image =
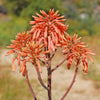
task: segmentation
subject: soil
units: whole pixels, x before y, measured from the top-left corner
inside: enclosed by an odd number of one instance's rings
[[[76,80],[71,90],[68,95],[65,99],[66,100],[100,100],[100,89],[95,88],[94,82],[91,80],[87,80],[83,79],[82,75],[79,73],[77,76]],[[52,89],[53,100],[59,100],[60,97],[61,99],[61,97],[65,92],[71,82],[74,72],[73,71],[75,70],[68,70],[63,67],[64,65],[63,66],[59,68],[53,73],[52,87],[53,91]],[[5,56],[8,50],[4,49],[0,51],[0,63],[5,66],[10,66],[11,64],[11,60],[12,62],[13,55],[7,56]],[[35,74],[36,74],[35,70],[34,69],[31,65],[31,64],[26,65],[28,66],[29,70],[29,75],[30,79],[34,78],[35,79],[37,78]],[[22,79],[23,78],[21,74],[19,74],[18,67],[15,68],[17,68],[15,72],[11,72],[12,77],[18,78]],[[44,78],[45,81],[46,79],[46,67],[43,67],[42,70],[43,70],[42,75]],[[45,92],[42,97],[43,99],[41,100],[45,100],[46,96]],[[53,63],[53,65],[54,65],[59,62],[55,60]],[[37,94],[40,95],[42,94],[42,91],[41,91]],[[17,66],[17,62],[15,62],[15,66]]]

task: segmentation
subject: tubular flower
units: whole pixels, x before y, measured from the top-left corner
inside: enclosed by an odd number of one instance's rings
[[[21,66],[22,66],[22,64],[23,64],[23,70],[22,70],[22,74],[24,75],[25,74],[25,70],[27,69],[25,67],[26,66],[25,57],[27,57],[27,53],[25,51],[23,51],[23,48],[25,48],[27,43],[28,43],[28,40],[29,40],[29,33],[28,32],[19,33],[16,35],[16,39],[11,41],[12,43],[10,46],[7,47],[7,48],[10,48],[12,50],[8,51],[8,53],[6,55],[9,55],[13,53],[15,53],[16,54],[16,58],[14,57],[12,62],[12,69],[14,71],[15,70],[15,67],[14,67],[14,61],[15,61],[15,59],[17,59],[18,62],[18,65],[20,65],[20,61],[22,61],[22,63]],[[22,67],[19,67],[22,68]],[[24,63],[24,64],[23,64]]]
[[[15,53],[16,55],[17,56],[13,58],[12,64],[12,68],[13,72],[15,69],[14,62],[17,58],[18,64],[19,66],[20,65],[20,71],[20,73],[21,71],[24,77],[26,70],[26,62],[30,62],[34,64],[35,63],[37,62],[34,62],[39,60],[37,59],[44,58],[45,60],[45,53],[48,53],[48,51],[42,52],[42,48],[43,46],[38,44],[36,41],[33,41],[29,38],[31,38],[29,33],[27,32],[23,32],[25,33],[19,33],[16,35],[16,39],[14,40],[12,40],[12,44],[9,46],[7,47],[11,49],[6,55],[11,55],[9,54]],[[40,65],[38,61],[38,64],[37,64],[40,69]],[[21,60],[22,62],[21,66],[20,64]]]
[[[32,37],[32,39],[40,42],[44,42],[43,43],[46,48],[48,45],[48,48],[51,52],[51,50],[54,51],[55,51],[55,49],[60,40],[62,40],[65,32],[66,32],[66,31],[68,27],[69,26],[67,26],[63,23],[65,20],[66,19],[61,19],[65,16],[60,16],[60,13],[59,15],[57,10],[55,13],[53,8],[52,10],[49,11],[49,13],[48,15],[45,11],[41,10],[40,9],[40,13],[43,15],[41,15],[37,13],[35,14],[38,16],[32,16],[34,19],[34,21],[30,21],[30,25],[31,24],[33,25],[31,30],[30,30]]]
[[[74,34],[73,38],[72,36],[71,38],[69,34],[67,34],[67,35],[63,40],[62,44],[64,47],[63,53],[67,56],[68,63],[67,66],[68,70],[69,69],[72,63],[72,61],[74,61],[76,65],[78,62],[78,64],[82,63],[83,65],[83,70],[86,74],[87,73],[88,67],[88,59],[87,59],[88,57],[91,61],[92,62],[93,62],[92,58],[88,55],[91,55],[89,54],[94,55],[94,53],[92,53],[90,49],[86,47],[88,46],[83,43],[85,42],[80,42],[80,39],[82,38],[76,38],[79,36]]]
[[[50,51],[44,51],[43,53],[42,49],[43,51],[43,45],[39,45],[38,42],[31,41],[27,44],[26,48],[23,49],[23,51],[27,52],[29,58],[28,58],[30,62],[35,63],[35,61],[41,58],[44,58],[45,60],[45,54],[49,52]]]
[[[18,55],[18,58],[21,58],[19,56],[22,55],[20,56],[24,56],[24,57],[28,55],[26,53],[21,50],[25,47],[26,47],[26,45],[28,41],[29,37],[29,33],[24,32],[21,34],[22,33],[18,33],[16,36],[16,40],[11,40],[12,44],[9,44],[11,45],[6,47],[12,49],[6,54],[8,55],[16,52]],[[19,54],[20,54],[21,55],[19,55]]]

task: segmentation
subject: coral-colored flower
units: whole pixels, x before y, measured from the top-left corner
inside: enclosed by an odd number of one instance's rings
[[[20,67],[20,73],[21,71],[24,76],[25,74],[26,66],[26,62],[30,62],[34,64],[34,63],[38,62],[37,64],[39,68],[39,69],[43,70],[40,68],[40,65],[38,59],[43,58],[45,59],[45,53],[48,53],[48,51],[42,52],[42,48],[43,46],[39,44],[38,40],[37,42],[32,40],[31,41],[31,37],[29,33],[27,32],[23,32],[25,33],[19,33],[16,35],[16,39],[14,40],[12,40],[12,44],[9,46],[7,47],[11,49],[7,54],[8,55],[12,54],[13,53],[17,54],[15,55],[17,56],[13,58],[12,64],[12,68],[13,72],[15,70],[14,63],[15,59],[17,59],[18,63],[19,66],[21,61],[22,61],[22,63]]]
[[[49,13],[48,15],[45,11],[41,10],[40,13],[43,15],[41,15],[37,13],[36,12],[37,18],[36,16],[32,16],[34,19],[34,21],[30,21],[30,25],[31,24],[33,25],[31,31],[30,31],[32,35],[33,40],[40,41],[38,42],[43,42],[44,46],[47,47],[48,45],[48,48],[50,51],[52,51],[50,50],[55,51],[55,49],[56,47],[60,40],[61,41],[63,38],[64,34],[66,31],[68,27],[69,26],[67,26],[63,23],[65,20],[66,19],[61,19],[65,16],[60,16],[60,13],[59,15],[57,10],[55,13],[53,8],[52,10],[49,11]]]
[[[16,59],[17,58],[13,58],[11,68],[12,66],[12,71],[15,71],[15,67],[14,62]]]
[[[19,60],[18,61],[18,65],[20,65],[20,61],[24,61],[25,59],[26,56],[27,58],[27,52],[23,51],[23,48],[25,48],[28,42],[29,38],[29,33],[27,32],[22,32],[24,33],[19,33],[16,35],[16,39],[11,41],[13,43],[9,46],[7,47],[11,49],[7,54],[8,55],[13,54],[11,53],[15,53],[16,54],[16,58],[14,57],[12,61],[12,70],[14,71],[15,70],[14,63],[15,59]],[[22,70],[24,76],[25,68],[24,71]],[[23,66],[25,67],[26,61]],[[22,63],[23,65],[23,62]]]
[[[68,27],[68,26],[63,23],[66,20],[62,18],[65,16],[60,16],[60,13],[59,15],[57,10],[55,13],[53,8],[52,10],[49,11],[49,14],[42,10],[40,12],[41,14],[36,13],[37,16],[32,16],[34,19],[34,21],[30,21],[30,25],[31,23],[33,25],[30,31],[28,32],[18,33],[15,40],[12,40],[12,44],[9,46],[7,47],[11,49],[7,54],[8,55],[15,53],[16,55],[12,62],[12,68],[13,72],[15,70],[14,63],[15,59],[17,59],[18,63],[19,66],[20,64],[20,73],[21,71],[23,75],[25,75],[26,69],[26,62],[30,62],[38,66],[40,72],[42,72],[42,69],[39,61],[44,60],[49,60],[46,54],[47,53],[51,54],[53,50],[54,52],[52,53],[55,53],[56,48],[59,46],[64,47],[64,54],[66,54],[68,62],[67,67],[69,69],[73,61],[75,61],[76,65],[78,63],[79,65],[82,61],[83,66],[83,70],[86,72],[87,72],[88,66],[88,62],[87,58],[88,58],[93,62],[92,58],[88,55],[90,54],[94,55],[88,47],[82,42],[80,42],[80,38],[76,38],[79,36],[75,35],[73,37],[69,37],[71,36],[67,34],[67,37],[65,34]]]
[[[22,34],[20,33],[19,32],[16,36],[16,40],[12,40],[12,42],[11,40],[12,44],[9,44],[11,45],[6,47],[12,49],[6,54],[8,55],[12,53],[15,53],[15,51],[18,55],[18,60],[20,58],[19,55],[19,54],[24,57],[28,55],[24,52],[23,53],[23,48],[27,46],[26,45],[28,41],[29,37],[29,33],[27,32],[23,32]]]
[[[68,68],[69,69],[72,63],[72,61],[74,61],[76,65],[78,63],[79,65],[82,61],[83,67],[83,71],[87,73],[88,67],[88,62],[87,58],[88,58],[93,62],[92,58],[88,55],[90,54],[94,55],[94,53],[92,53],[90,49],[86,47],[88,46],[83,43],[85,42],[80,42],[80,39],[82,38],[76,38],[79,36],[74,34],[74,35],[72,38],[68,33],[67,35],[63,40],[61,45],[65,46],[64,47],[64,51],[63,49],[64,54],[69,58],[67,58],[68,62],[67,66]]]

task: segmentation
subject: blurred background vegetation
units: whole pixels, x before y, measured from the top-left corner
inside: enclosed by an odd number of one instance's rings
[[[100,59],[99,61],[100,57],[100,0],[0,0],[0,49],[5,47],[10,44],[10,40],[15,38],[15,35],[19,32],[26,31],[30,29],[29,21],[35,19],[32,19],[32,15],[35,15],[36,12],[40,13],[38,12],[41,10],[45,10],[47,13],[50,9],[54,8],[56,12],[58,9],[60,14],[65,16],[66,20],[67,19],[65,23],[70,26],[67,32],[70,34],[72,34],[76,33],[83,37],[83,41],[87,42],[87,43],[96,53],[96,57],[95,55],[94,60],[95,64],[90,66],[89,73],[87,76],[83,77],[85,80],[89,79],[93,80],[94,83],[96,88],[98,88],[99,91],[100,89]],[[7,67],[4,67],[4,65],[0,65],[0,93],[4,95],[2,97],[0,100],[32,100],[32,98],[27,86],[26,85],[25,80],[16,80],[9,76],[9,74],[11,71],[12,70]],[[21,99],[25,97],[20,97],[23,95],[27,95],[27,99]],[[96,100],[100,100],[100,99],[96,99]],[[58,59],[60,57],[59,55]],[[4,57],[3,61],[5,59]],[[19,88],[19,90],[16,89]],[[28,92],[24,92],[27,91],[28,91]],[[5,74],[6,72],[6,76]]]
[[[10,42],[9,40],[14,38],[15,34],[18,32],[22,32],[22,31],[30,29],[29,21],[34,19],[30,16],[35,15],[35,13],[40,11],[41,10],[45,10],[47,13],[50,9],[54,8],[55,10],[59,10],[59,11],[61,15],[65,15],[66,19],[67,19],[66,24],[70,25],[69,26],[68,33],[71,34],[76,33],[80,35],[80,36],[84,36],[99,35],[100,37],[100,27],[99,29],[100,23],[100,0],[48,0],[42,0],[42,3],[41,0],[0,0],[0,44],[1,46],[5,46],[9,44]]]

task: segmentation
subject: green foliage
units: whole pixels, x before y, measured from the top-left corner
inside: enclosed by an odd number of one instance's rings
[[[26,7],[33,1],[31,0],[4,0],[4,4],[6,7],[8,11],[8,13],[11,13],[16,15],[20,15],[21,11]]]
[[[78,14],[78,10],[76,6],[73,4],[69,5],[68,3],[67,5],[65,5],[67,10],[65,15],[66,15],[67,18],[75,19],[76,18]]]
[[[33,14],[34,16],[37,11],[39,13],[40,10],[44,10],[44,11],[48,12],[49,10],[54,8],[55,10],[59,10],[61,14],[64,14],[65,9],[61,6],[62,4],[61,0],[49,0],[49,3],[48,0],[42,0],[42,3],[41,0],[35,0],[37,1],[33,2],[24,9],[23,10],[21,13],[21,16],[26,17],[30,17],[30,19]],[[27,13],[26,14],[26,12],[27,12]]]
[[[100,23],[94,23],[92,26],[93,32],[94,36],[95,34],[100,36]]]
[[[82,31],[82,26],[81,28],[82,24],[83,23],[78,22],[80,21],[70,19],[70,20],[67,21],[68,26],[69,24],[68,33],[70,34],[74,34],[75,32],[77,35],[80,31],[81,29]]]
[[[76,4],[78,8],[88,8],[90,6],[90,2],[87,0],[80,0],[76,3],[74,4]]]
[[[27,27],[27,21],[21,18],[19,18],[15,17],[17,18],[13,18],[8,22],[4,22],[4,20],[1,24],[0,22],[0,46],[5,46],[10,44],[10,40],[14,38],[15,38],[15,34],[18,32],[20,32],[24,31]]]
[[[86,30],[88,30],[89,34],[92,35],[93,34],[93,30],[92,27],[94,23],[95,23],[93,19],[90,18],[90,19],[83,21],[82,22],[83,25],[81,27]]]
[[[89,34],[88,30],[82,29],[79,33],[80,36],[88,36]]]
[[[72,34],[76,33],[80,35],[80,36],[91,35],[95,34],[100,36],[100,27],[99,29],[100,23],[96,23],[96,19],[91,17],[93,14],[91,13],[92,9],[90,8],[96,4],[91,3],[93,4],[91,5],[92,4],[88,1],[90,0],[73,0],[73,2],[68,0],[41,0],[43,1],[39,0],[3,0],[4,4],[6,7],[8,11],[8,13],[20,16],[22,17],[20,18],[15,17],[10,20],[10,22],[2,22],[0,25],[0,45],[1,45],[5,46],[10,44],[10,39],[13,39],[15,35],[17,32],[21,32],[25,30],[29,30],[30,29],[30,25],[28,25],[29,20],[28,19],[26,20],[22,18],[27,18],[31,19],[32,18],[31,16],[36,14],[34,13],[38,12],[38,14],[40,10],[44,10],[44,11],[48,12],[50,8],[51,9],[54,8],[55,10],[59,10],[61,14],[63,14],[68,18],[69,18],[66,24],[70,25],[69,26],[68,33]],[[80,14],[85,14],[86,19],[81,19],[80,16]],[[62,3],[64,3],[64,7],[63,8]],[[87,14],[87,18],[86,16]],[[98,16],[99,18],[99,15]]]
[[[41,0],[43,1],[39,0],[5,0],[4,3],[6,7],[8,10],[8,12],[19,16],[20,15],[24,17],[29,17],[33,14],[35,14],[35,12],[39,12],[39,10],[42,10],[49,11],[49,9],[55,8],[53,9],[58,10],[59,9],[62,14],[64,12],[64,8],[62,6],[62,0],[48,0],[50,1],[46,0]]]
[[[99,29],[100,23],[96,23],[94,20],[90,19],[82,21],[80,20],[73,20],[71,19],[67,21],[68,26],[69,24],[68,32],[69,34],[73,34],[76,33],[80,35],[80,36],[84,36],[87,35],[85,36],[90,35],[94,35],[92,34],[99,35],[100,37],[100,27]]]

